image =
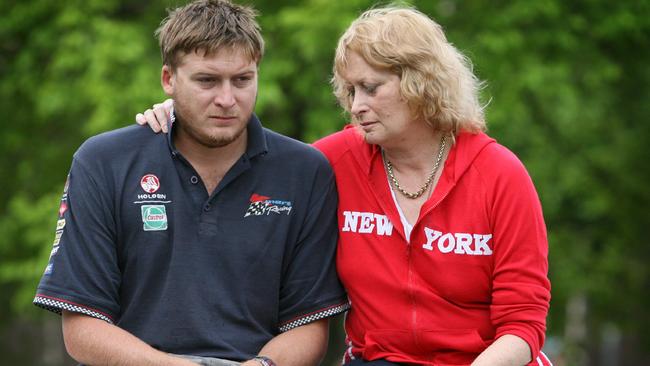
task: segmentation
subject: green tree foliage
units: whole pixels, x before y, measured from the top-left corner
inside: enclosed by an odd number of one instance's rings
[[[643,349],[650,349],[650,321],[648,296],[650,247],[644,239],[649,222],[645,207],[650,203],[649,182],[650,105],[649,84],[650,4],[646,0],[611,2],[602,0],[482,1],[413,1],[418,8],[443,24],[449,39],[473,60],[477,74],[488,83],[484,91],[490,134],[517,153],[528,168],[541,196],[549,233],[553,295],[549,333],[563,336],[565,320],[565,304],[574,293],[587,295],[591,343],[598,343],[598,330],[606,323],[616,324]],[[82,0],[6,0],[0,3],[0,108],[4,113],[0,146],[0,288],[6,301],[0,302],[0,324],[15,316],[36,316],[30,301],[51,250],[58,200],[73,153],[84,139],[97,133],[132,123],[134,114],[164,97],[159,85],[160,55],[153,34],[166,10],[181,1]],[[249,1],[260,10],[267,51],[261,65],[257,111],[267,126],[309,142],[341,128],[346,120],[330,91],[331,62],[336,41],[349,22],[374,2],[363,0]]]
[[[552,331],[562,332],[564,303],[571,294],[585,292],[590,300],[590,324],[596,332],[600,323],[613,321],[632,333],[647,339],[650,317],[639,316],[649,304],[645,293],[650,275],[645,264],[650,252],[642,237],[649,220],[642,207],[650,202],[650,196],[644,186],[650,172],[645,163],[649,157],[648,141],[650,136],[645,120],[649,116],[648,103],[650,74],[647,69],[650,19],[640,14],[650,14],[649,3],[620,2],[616,4],[590,1],[546,2],[511,2],[499,7],[482,5],[471,12],[494,15],[474,18],[469,22],[476,31],[459,34],[476,55],[478,70],[490,82],[489,95],[493,98],[488,115],[493,135],[517,152],[527,165],[540,193],[550,234],[551,272],[554,288]],[[630,311],[620,311],[623,297]]]
[[[45,0],[3,2],[0,6],[0,51],[0,107],[6,114],[0,148],[4,157],[0,163],[2,186],[0,198],[0,258],[2,265],[0,284],[11,299],[11,312],[32,311],[28,299],[43,269],[56,217],[57,196],[62,189],[72,154],[84,139],[94,134],[130,123],[134,112],[162,97],[159,87],[159,57],[152,33],[164,12],[164,3],[141,8],[137,1],[127,2],[99,0],[54,2]]]

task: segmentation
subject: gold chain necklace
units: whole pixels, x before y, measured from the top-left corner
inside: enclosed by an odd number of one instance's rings
[[[446,134],[444,134],[441,139],[439,151],[433,168],[431,172],[427,178],[424,184],[417,192],[413,193],[408,192],[402,188],[395,177],[393,172],[393,168],[392,164],[386,157],[382,149],[382,156],[385,163],[386,169],[389,177],[393,185],[399,192],[405,196],[410,199],[415,199],[421,196],[428,189],[432,182],[439,168],[439,166],[443,156],[446,144]]]

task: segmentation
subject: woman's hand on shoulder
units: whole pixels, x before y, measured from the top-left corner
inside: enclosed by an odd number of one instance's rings
[[[168,99],[160,103],[154,104],[151,109],[148,109],[142,113],[138,113],[135,118],[137,124],[142,125],[148,125],[153,131],[157,133],[161,131],[164,133],[168,133],[168,123],[171,111],[174,103],[173,99]]]

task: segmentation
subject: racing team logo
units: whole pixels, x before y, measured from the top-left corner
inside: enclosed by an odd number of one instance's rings
[[[274,200],[269,197],[260,195],[254,193],[250,198],[250,204],[244,217],[253,216],[269,215],[272,213],[279,214],[286,213],[286,215],[289,215],[292,209],[292,203],[289,201]]]
[[[144,191],[148,193],[155,193],[160,187],[160,182],[157,176],[152,174],[145,174],[141,179],[140,184]]]
[[[164,205],[142,205],[141,210],[143,225],[143,229],[146,231],[160,231],[167,230],[168,226],[167,216],[166,213],[166,209]]]

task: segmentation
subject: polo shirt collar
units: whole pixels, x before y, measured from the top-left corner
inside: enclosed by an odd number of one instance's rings
[[[263,128],[257,116],[253,113],[250,118],[247,125],[248,140],[245,154],[249,159],[258,155],[262,155],[268,153],[268,147]],[[168,122],[168,127],[167,140],[170,151],[173,156],[178,155],[179,153],[174,144],[172,137],[173,136],[172,129],[174,128],[175,114],[173,108],[170,113],[170,118]]]
[[[250,118],[247,127],[248,139],[247,148],[245,153],[249,159],[254,157],[268,153],[268,147],[263,127],[257,116],[253,113]]]
[[[174,126],[175,118],[176,120],[174,108],[172,107],[169,120],[167,121],[168,127],[168,132],[166,135],[167,140],[170,151],[173,156],[175,156],[179,154],[172,140],[172,134],[173,136],[172,130]]]

